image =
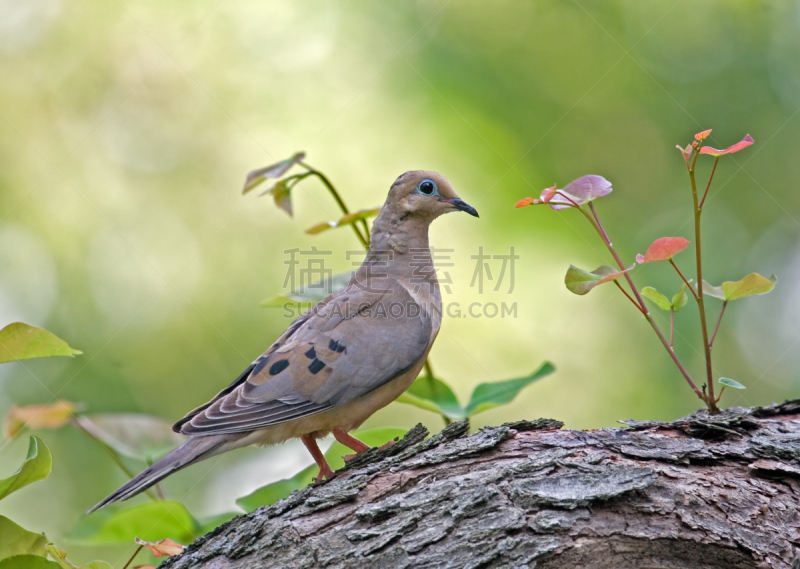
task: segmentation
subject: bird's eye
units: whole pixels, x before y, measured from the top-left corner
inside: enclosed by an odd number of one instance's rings
[[[435,192],[436,188],[434,182],[430,180],[423,180],[418,187],[420,193],[427,195],[431,195]]]

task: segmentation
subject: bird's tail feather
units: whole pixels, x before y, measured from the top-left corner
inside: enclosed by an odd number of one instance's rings
[[[217,453],[213,452],[226,441],[226,437],[215,435],[194,437],[159,460],[143,471],[106,498],[87,511],[90,514],[99,509],[116,502],[126,500],[146,490],[171,474],[193,463],[209,458]]]

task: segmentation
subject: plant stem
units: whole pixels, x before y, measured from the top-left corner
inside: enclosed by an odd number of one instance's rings
[[[642,309],[641,308],[637,303],[624,289],[619,283],[617,279],[616,278],[613,282],[619,289],[633,304],[637,309],[638,310],[643,313]]]
[[[653,329],[675,364],[690,386],[702,400],[706,400],[702,391],[698,388],[656,324],[652,316],[649,312],[638,290],[635,286],[629,274],[625,271],[624,275],[641,308],[642,313]],[[589,207],[593,216],[589,216],[583,208],[578,208],[587,218],[595,228],[608,249],[616,261],[621,271],[625,269],[624,265],[619,257],[599,219],[591,201]]]
[[[424,371],[428,379],[432,393],[436,389],[435,378],[430,362],[430,358],[426,358],[424,365]],[[445,425],[449,425],[452,421],[451,419],[442,413],[440,413]]]
[[[71,423],[96,442],[99,446],[105,450],[119,468],[132,480],[135,476],[133,473],[124,463],[116,451],[85,428],[80,423],[77,419],[73,418]],[[160,500],[149,490],[144,491],[152,500],[156,502]]]
[[[123,569],[127,569],[136,557],[143,547],[144,546],[140,545],[139,546],[131,557],[127,562],[122,568]]]
[[[670,263],[679,275],[690,291],[697,300],[697,294],[689,282],[684,276],[677,266],[671,257],[669,260]]]
[[[670,307],[670,329],[669,344],[670,348],[674,350],[674,312],[675,314],[674,308]]]
[[[428,357],[425,361],[424,366],[424,370],[428,377],[432,379],[435,377],[430,363],[430,359]]]
[[[300,165],[308,169],[309,173],[316,176],[327,188],[345,216],[350,212],[340,195],[330,180],[321,172],[315,169],[306,163],[300,161]],[[369,250],[369,236],[370,234],[368,226],[365,220],[361,220],[366,236],[360,230],[356,223],[351,224],[359,240],[366,249]]]
[[[710,340],[709,346],[710,350],[712,348],[718,331],[720,326],[721,321],[725,311],[728,301],[724,301],[722,307],[715,329]]]
[[[712,414],[718,414],[719,412],[714,394],[713,372],[705,308],[703,289],[701,231],[701,209],[699,205],[697,186],[695,176],[695,164],[699,154],[696,152],[689,168],[689,174],[691,186],[693,203],[696,260],[697,290],[696,301],[697,301],[704,347],[708,392],[705,398],[708,410]]]
[[[717,166],[720,157],[716,155],[714,164],[703,195],[699,205],[699,209],[702,210],[705,201]]]

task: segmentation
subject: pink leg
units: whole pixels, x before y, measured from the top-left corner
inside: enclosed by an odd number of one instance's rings
[[[337,441],[359,454],[370,448],[369,446],[343,431],[337,430],[333,430],[333,434]]]
[[[323,454],[319,448],[315,439],[307,434],[300,437],[300,438],[314,459],[320,470],[318,475],[315,479],[317,482],[322,480],[323,478],[328,479],[333,476],[334,473],[327,462]]]

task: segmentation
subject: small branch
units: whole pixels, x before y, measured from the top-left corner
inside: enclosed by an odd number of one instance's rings
[[[726,309],[728,301],[723,301],[723,303],[721,311],[714,331],[709,343],[709,349],[713,348],[713,345],[717,334],[720,327],[720,324]]]
[[[670,348],[674,350],[674,315],[675,313],[674,308],[670,307],[670,329],[669,344]]]
[[[340,195],[330,180],[321,172],[304,162],[300,162],[300,165],[308,169],[309,173],[317,177],[329,191],[340,208],[344,215],[348,215],[350,212]],[[350,224],[357,237],[364,247],[369,251],[369,236],[370,232],[365,220],[361,220],[367,236],[363,234],[356,223]]]
[[[716,405],[716,399],[714,394],[713,371],[707,323],[703,290],[701,231],[701,211],[698,199],[698,193],[695,176],[695,165],[698,154],[696,154],[692,162],[689,172],[692,193],[694,222],[696,263],[697,285],[697,292],[696,299],[698,306],[704,350],[708,388],[708,393],[705,399],[709,412],[716,415],[720,412]]]
[[[426,358],[423,369],[430,383],[431,391],[435,391],[435,377],[430,362],[430,358]],[[440,413],[445,425],[449,425],[452,421],[451,419],[442,413]]]
[[[97,443],[100,447],[104,449],[121,470],[132,480],[135,476],[131,470],[126,466],[116,451],[104,442],[99,439],[86,429],[73,417],[71,423]],[[149,490],[144,491],[152,500],[156,502],[160,500]]]
[[[719,156],[717,156],[714,163],[708,182],[701,200],[699,205],[699,209],[702,210],[705,201],[717,166],[719,160]]]
[[[123,569],[127,569],[136,557],[143,547],[142,545],[139,545],[132,556],[122,568]]]
[[[682,273],[674,262],[672,258],[670,258],[669,261],[672,266],[676,271],[688,288],[696,300],[699,297],[689,282]]]
[[[638,310],[644,315],[645,313],[637,303],[624,289],[616,279],[613,282],[619,289],[632,303],[636,308]]]
[[[658,326],[649,312],[638,290],[632,280],[629,274],[625,271],[624,275],[630,287],[638,302],[640,309],[658,337],[660,341],[687,382],[696,394],[704,401],[706,401],[705,395],[697,386],[669,344]],[[593,216],[588,215],[582,208],[578,208],[589,221],[596,230],[619,266],[620,270],[624,271],[625,267],[613,246],[607,233],[603,227],[595,210],[592,203],[590,201],[589,206]]]

